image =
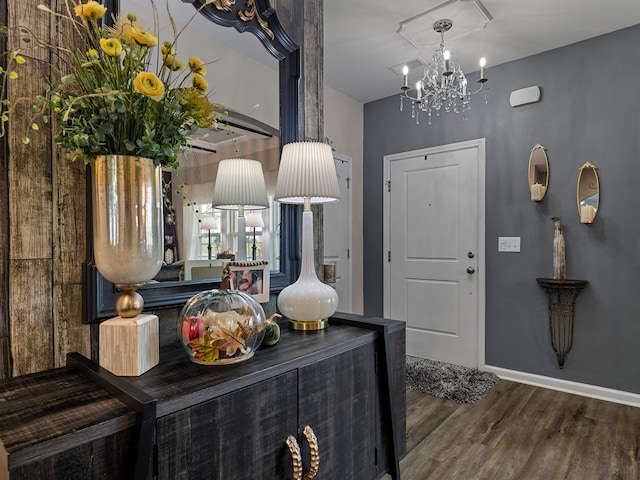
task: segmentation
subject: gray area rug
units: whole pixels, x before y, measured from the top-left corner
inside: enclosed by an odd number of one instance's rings
[[[439,398],[444,398],[461,403],[472,403],[483,398],[498,381],[498,377],[490,372],[484,372],[476,369],[439,362],[422,358],[406,356],[406,375],[407,388],[423,392]]]

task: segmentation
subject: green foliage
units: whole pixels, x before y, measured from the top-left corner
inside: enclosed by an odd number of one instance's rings
[[[163,167],[177,167],[177,153],[186,143],[187,137],[199,128],[211,126],[217,118],[206,91],[208,87],[203,77],[207,67],[196,57],[191,57],[188,62],[180,62],[174,47],[179,34],[171,18],[175,38],[158,46],[157,32],[151,33],[131,14],[117,18],[114,26],[107,29],[101,27],[101,19],[107,12],[106,8],[92,0],[82,4],[68,3],[74,0],[67,0],[66,14],[55,13],[43,5],[38,8],[62,22],[70,22],[85,42],[78,48],[52,44],[38,37],[27,27],[9,28],[0,26],[0,35],[7,35],[19,47],[5,53],[7,60],[7,69],[0,68],[0,136],[5,135],[5,126],[17,104],[28,99],[7,100],[7,82],[20,79],[20,66],[30,61],[38,62],[32,54],[35,49],[47,48],[59,63],[70,66],[57,82],[43,83],[43,93],[33,98],[33,116],[23,138],[25,144],[29,143],[30,132],[38,130],[38,125],[48,123],[50,115],[56,115],[60,121],[54,140],[74,160],[90,161],[101,154],[124,154],[148,157]]]

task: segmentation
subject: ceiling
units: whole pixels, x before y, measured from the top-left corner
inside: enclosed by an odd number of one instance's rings
[[[416,48],[398,33],[401,22],[444,5],[446,14],[480,1],[492,19],[481,29],[465,28],[454,18],[453,28],[445,34],[445,43],[467,74],[478,70],[478,59],[483,56],[487,59],[486,76],[491,80],[491,67],[510,61],[574,43],[640,23],[640,0],[324,0],[324,80],[327,85],[363,103],[398,94],[403,79],[389,68],[400,65],[420,57],[428,63],[438,45]],[[233,29],[211,29],[209,24],[207,29],[217,39],[265,63],[274,65],[276,61],[257,42],[253,35],[239,34]],[[434,36],[429,18],[437,18],[438,12],[425,16],[424,29]],[[277,0],[271,0],[271,4],[277,8]],[[222,38],[228,33],[232,38]]]
[[[388,68],[420,57],[429,62],[438,45],[417,49],[397,32],[400,22],[445,3],[470,4],[469,0],[338,0],[324,0],[325,12],[324,38],[325,48],[324,78],[327,85],[361,102],[365,103],[399,93],[402,79]],[[456,32],[456,23],[445,36],[445,44],[461,64],[465,73],[478,71],[478,59],[484,55],[487,60],[486,74],[490,82],[492,66],[553,49],[640,23],[640,2],[636,0],[480,0],[492,18],[483,29],[467,34],[454,40],[448,41]],[[639,44],[628,48],[640,48]]]

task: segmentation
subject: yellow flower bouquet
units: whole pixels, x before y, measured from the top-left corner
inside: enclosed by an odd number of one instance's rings
[[[174,38],[159,45],[157,10],[152,0],[154,29],[151,33],[133,13],[118,16],[110,27],[103,27],[102,20],[108,13],[104,6],[93,0],[77,4],[72,0],[65,0],[67,14],[54,12],[44,5],[37,6],[45,14],[54,15],[58,21],[70,22],[82,39],[78,47],[55,45],[37,37],[28,27],[14,28],[0,27],[0,33],[8,36],[15,48],[6,53],[6,69],[0,68],[0,136],[5,134],[5,125],[18,101],[9,102],[7,98],[7,82],[19,81],[21,66],[30,61],[39,61],[31,54],[36,49],[47,48],[70,68],[60,74],[60,81],[44,83],[42,95],[32,99],[34,115],[26,131],[38,130],[40,125],[49,121],[50,114],[55,114],[60,119],[54,141],[69,153],[70,158],[91,162],[97,155],[116,154],[150,157],[158,166],[177,167],[177,153],[186,143],[187,137],[199,128],[211,126],[217,120],[214,108],[208,97],[208,85],[205,79],[206,65],[198,57],[191,57],[186,64],[177,57],[176,43],[180,33],[170,17]],[[25,133],[22,141],[29,144],[29,133]]]

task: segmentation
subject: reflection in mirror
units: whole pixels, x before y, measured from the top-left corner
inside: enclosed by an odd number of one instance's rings
[[[577,205],[581,223],[585,223],[589,224],[593,222],[597,214],[599,206],[599,180],[595,165],[587,161],[579,170],[577,186]]]
[[[249,126],[245,117],[244,123],[236,121],[238,114],[231,114],[224,119],[227,125],[220,124],[207,130],[200,130],[180,156],[180,166],[178,170],[164,172],[165,188],[165,219],[170,219],[165,224],[165,257],[163,266],[155,281],[188,281],[196,278],[186,266],[212,259],[210,267],[218,266],[221,260],[233,260],[238,250],[237,211],[213,209],[211,203],[219,162],[224,159],[242,157],[259,161],[262,165],[268,197],[269,209],[254,212],[261,217],[263,227],[257,227],[255,251],[257,260],[268,260],[272,270],[279,271],[280,243],[279,239],[280,209],[273,199],[277,177],[279,161],[279,140],[278,131],[267,125],[253,120]],[[253,252],[253,228],[248,226],[244,236],[247,242],[246,251]],[[212,268],[210,272],[215,273],[218,269]]]
[[[184,62],[194,54],[208,64],[206,77],[212,88],[212,101],[218,105],[217,109],[222,115],[221,122],[209,129],[202,129],[194,134],[179,158],[180,166],[178,170],[164,172],[165,198],[165,225],[164,264],[154,281],[189,281],[196,278],[184,269],[185,262],[222,259],[233,260],[234,253],[239,251],[236,212],[212,210],[211,202],[218,164],[223,159],[240,157],[258,160],[262,163],[269,194],[269,209],[262,213],[265,226],[260,229],[256,246],[257,258],[268,260],[272,270],[279,271],[279,205],[273,203],[279,158],[279,130],[270,125],[278,125],[278,62],[260,43],[254,35],[242,34],[233,28],[226,28],[215,25],[187,3],[170,4],[171,17],[178,27],[189,25],[181,32],[176,44],[177,56]],[[153,18],[149,0],[120,0],[122,13],[135,12],[139,18]],[[174,36],[167,10],[161,7],[158,11],[158,25],[160,41]],[[214,218],[217,228],[203,228],[202,221],[208,217]]]
[[[528,182],[532,201],[541,201],[544,197],[548,188],[549,176],[549,165],[545,147],[540,144],[536,144],[531,151],[528,169]]]

